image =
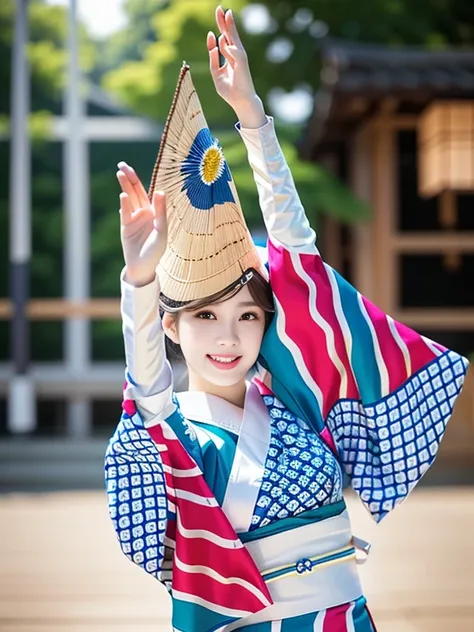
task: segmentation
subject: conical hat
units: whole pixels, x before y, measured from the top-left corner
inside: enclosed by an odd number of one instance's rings
[[[261,270],[262,264],[246,225],[232,176],[219,143],[211,134],[192,80],[189,66],[183,64],[171,108],[163,134],[149,192],[150,198],[157,189],[166,192],[168,232],[167,248],[158,268],[158,273],[162,294],[172,302],[183,303],[211,296],[236,283],[249,268]]]

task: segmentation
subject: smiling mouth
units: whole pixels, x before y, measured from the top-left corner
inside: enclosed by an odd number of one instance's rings
[[[212,355],[208,354],[207,356],[213,365],[221,369],[227,370],[235,367],[239,362],[242,356],[232,356]]]

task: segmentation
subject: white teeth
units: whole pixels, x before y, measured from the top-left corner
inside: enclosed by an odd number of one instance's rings
[[[232,362],[237,359],[237,355],[236,357],[228,357],[212,356],[213,355],[209,356],[215,361],[221,362],[224,363],[228,363]]]

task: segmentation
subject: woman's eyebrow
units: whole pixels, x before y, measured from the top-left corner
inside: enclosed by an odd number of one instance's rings
[[[258,307],[258,306],[255,302],[251,301],[247,301],[243,302],[239,302],[237,305],[239,307]]]

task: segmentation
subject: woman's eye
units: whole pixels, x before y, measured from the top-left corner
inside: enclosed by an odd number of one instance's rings
[[[241,320],[253,320],[258,319],[258,315],[252,312],[247,312],[241,316]]]
[[[197,314],[196,313],[196,317],[202,319],[208,319],[208,320],[216,318],[215,317],[213,313],[204,311]]]

